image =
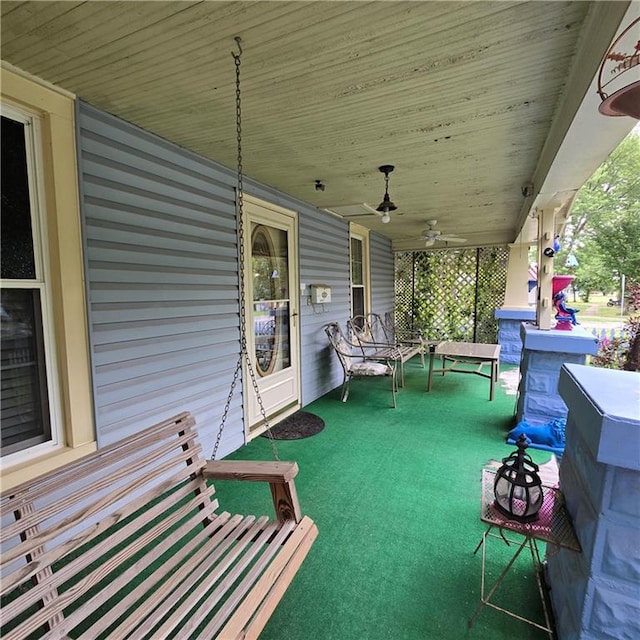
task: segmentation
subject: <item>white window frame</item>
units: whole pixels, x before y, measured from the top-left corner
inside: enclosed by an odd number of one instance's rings
[[[369,235],[369,229],[351,222],[349,237],[349,270],[350,292],[350,312],[353,317],[353,290],[355,286],[352,280],[352,268],[351,239],[359,240],[362,244],[362,259],[363,281],[362,285],[364,300],[364,315],[371,313],[371,297],[370,274],[370,258]]]
[[[51,300],[50,274],[48,244],[42,240],[48,237],[47,220],[44,195],[41,118],[25,110],[6,104],[0,104],[0,115],[24,125],[26,159],[30,206],[35,275],[35,279],[1,279],[2,289],[27,289],[39,291],[44,348],[44,368],[47,381],[47,399],[51,436],[49,440],[25,448],[8,455],[0,457],[0,464],[2,468],[29,460],[60,448],[64,443],[61,416],[61,404],[55,354],[55,341],[53,315]]]

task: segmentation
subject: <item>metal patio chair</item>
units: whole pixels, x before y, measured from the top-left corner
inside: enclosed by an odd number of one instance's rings
[[[425,354],[431,345],[436,345],[445,338],[432,336],[430,337],[421,329],[413,326],[413,322],[409,318],[408,313],[404,325],[409,328],[401,328],[396,322],[394,311],[392,311],[384,313],[384,320],[382,321],[390,341],[400,344],[406,344],[421,345],[420,355],[421,359],[421,365],[425,368]]]
[[[390,357],[386,360],[377,357],[373,358],[368,357],[360,345],[350,342],[344,334],[338,322],[331,322],[323,327],[342,367],[344,376],[341,393],[341,401],[345,403],[349,395],[350,383],[353,378],[366,378],[386,376],[391,378],[392,406],[396,409],[396,392],[397,388],[396,377],[396,364],[399,360],[399,354],[390,351]]]
[[[363,355],[372,360],[386,361],[393,360],[400,364],[400,386],[404,388],[404,363],[416,355],[421,353],[421,360],[424,368],[424,349],[422,341],[411,343],[398,343],[393,340],[379,314],[372,314],[354,316],[348,320],[349,330],[355,344],[361,348]]]

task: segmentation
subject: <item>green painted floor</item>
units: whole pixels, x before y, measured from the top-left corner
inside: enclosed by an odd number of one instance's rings
[[[398,392],[397,409],[391,409],[388,379],[354,380],[348,403],[340,402],[338,389],[304,408],[325,420],[323,432],[306,439],[276,442],[281,460],[296,460],[301,468],[296,483],[303,512],[316,520],[320,533],[310,553],[261,636],[262,640],[462,640],[535,640],[549,638],[545,632],[485,607],[471,630],[466,625],[480,599],[481,558],[472,554],[486,527],[479,519],[481,470],[490,460],[505,457],[515,448],[504,443],[506,432],[513,426],[514,398],[497,385],[495,401],[488,402],[488,381],[477,376],[456,374],[434,377],[433,391],[425,392],[426,372],[415,357],[406,367],[406,387]],[[542,616],[530,560],[523,555],[501,589],[498,602],[541,621]],[[271,513],[268,487],[253,484],[225,482],[216,486],[224,510],[261,514]],[[238,459],[271,459],[269,440],[260,437],[230,457]],[[512,552],[501,540],[492,540],[489,550],[487,570],[498,573]],[[548,462],[551,454],[529,450],[536,463]]]

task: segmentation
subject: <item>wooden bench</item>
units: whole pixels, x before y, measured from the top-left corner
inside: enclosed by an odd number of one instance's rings
[[[196,438],[194,418],[185,412],[67,466],[11,489],[2,498],[2,588],[1,635],[6,640],[30,637],[95,639],[99,638],[220,638],[224,640],[257,638],[307,554],[318,532],[312,520],[301,515],[293,479],[299,470],[294,462],[205,461]],[[276,518],[232,514],[219,510],[210,479],[233,479],[269,482]]]

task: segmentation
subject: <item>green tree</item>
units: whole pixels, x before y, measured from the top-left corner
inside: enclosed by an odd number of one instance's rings
[[[576,275],[576,279],[573,284],[576,290],[580,292],[580,295],[584,302],[589,302],[589,293],[593,291],[600,291],[604,293],[611,293],[616,287],[611,270],[606,264],[605,259],[598,247],[592,240],[588,240],[585,244],[578,252],[578,266],[572,271]]]
[[[580,190],[572,210],[571,222],[568,226],[565,243],[566,252],[575,255],[579,263],[575,273],[577,278],[584,281],[583,287],[597,279],[593,270],[599,267],[607,273],[602,276],[610,279],[614,274],[625,275],[629,284],[640,282],[640,131],[633,130],[619,145]],[[595,289],[603,289],[599,282]]]

